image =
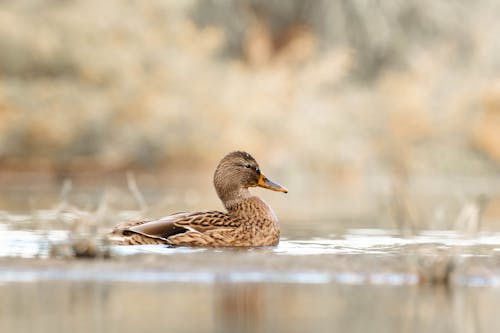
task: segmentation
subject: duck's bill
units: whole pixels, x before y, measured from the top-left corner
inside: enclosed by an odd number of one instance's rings
[[[260,174],[257,186],[261,187],[275,191],[286,193],[288,192],[288,190],[282,186],[278,184],[273,182],[266,177],[262,174]]]

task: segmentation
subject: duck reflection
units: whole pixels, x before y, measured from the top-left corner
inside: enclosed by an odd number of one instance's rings
[[[217,282],[215,288],[215,295],[214,317],[216,332],[260,332],[264,331],[263,322],[264,321],[263,314],[266,311],[265,304],[266,285],[259,283],[247,283],[243,284],[222,282]]]

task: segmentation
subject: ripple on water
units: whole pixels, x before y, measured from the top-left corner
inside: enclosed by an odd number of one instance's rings
[[[229,282],[327,283],[332,282],[347,284],[402,285],[418,283],[418,269],[422,259],[442,256],[452,258],[454,265],[454,283],[473,286],[500,286],[500,269],[498,264],[492,264],[498,257],[500,250],[500,234],[482,233],[473,238],[467,238],[453,231],[425,231],[413,237],[401,237],[393,230],[371,229],[352,229],[333,238],[283,239],[278,246],[266,248],[236,249],[173,248],[159,245],[127,246],[111,246],[111,252],[123,266],[110,266],[110,262],[100,261],[99,270],[72,267],[49,270],[27,267],[19,268],[8,258],[48,258],[51,244],[64,244],[70,241],[69,230],[10,230],[9,225],[0,223],[0,258],[9,262],[8,267],[3,267],[0,276],[0,281],[32,281],[38,279],[80,279],[120,281],[171,281],[205,283],[223,280]],[[129,260],[134,262],[133,267],[139,267],[131,272]],[[158,263],[152,267],[148,266],[150,262]]]
[[[66,242],[68,239],[69,231],[65,230],[38,231],[18,230],[5,230],[0,233],[0,257],[10,257],[33,258],[48,257],[49,243],[57,243]]]

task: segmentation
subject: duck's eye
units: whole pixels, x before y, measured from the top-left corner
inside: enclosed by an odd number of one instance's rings
[[[245,164],[244,167],[249,169],[253,167],[249,164]]]

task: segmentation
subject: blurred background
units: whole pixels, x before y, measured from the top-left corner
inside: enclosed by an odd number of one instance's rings
[[[479,2],[415,0],[397,1],[356,0],[346,1],[185,0],[179,1],[18,0],[0,2],[0,210],[42,209],[65,199],[84,210],[95,211],[104,205],[118,209],[138,208],[134,186],[144,195],[143,214],[160,215],[186,209],[222,209],[210,182],[217,161],[230,150],[242,149],[254,154],[266,175],[290,189],[286,196],[257,190],[275,209],[286,230],[316,220],[328,221],[317,228],[330,228],[334,225],[399,228],[410,232],[424,228],[500,229],[500,43],[499,1],[489,0]],[[72,196],[58,197],[64,180],[71,180]]]

